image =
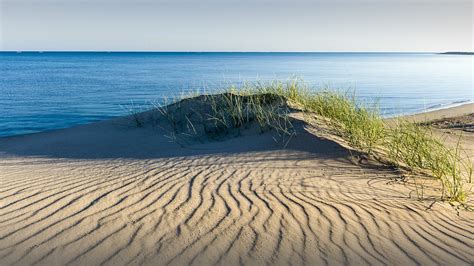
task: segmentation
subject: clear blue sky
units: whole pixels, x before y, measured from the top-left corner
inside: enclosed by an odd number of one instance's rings
[[[262,0],[84,0],[0,0],[0,50],[108,50],[197,51],[473,51],[473,0]]]

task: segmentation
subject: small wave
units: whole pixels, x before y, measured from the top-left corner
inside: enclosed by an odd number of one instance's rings
[[[451,108],[459,106],[466,104],[474,103],[474,100],[459,100],[446,103],[435,104],[424,108],[414,109],[404,111],[406,112],[393,111],[399,109],[389,108],[382,108],[383,114],[381,115],[385,118],[391,118],[403,116],[412,115],[434,111]]]
[[[474,102],[471,100],[457,100],[459,101],[455,101],[447,103],[442,103],[429,106],[425,109],[429,110],[442,108],[449,107],[453,107],[453,105],[458,105],[467,103],[472,102]]]
[[[467,100],[462,100],[454,101],[447,103],[442,103],[429,106],[422,111],[423,112],[427,112],[432,111],[449,108],[458,106],[470,103],[474,103],[474,101],[469,99]]]

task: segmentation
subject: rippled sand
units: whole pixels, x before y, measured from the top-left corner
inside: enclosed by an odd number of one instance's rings
[[[144,265],[273,264],[395,264],[399,265],[426,264],[472,265],[474,261],[474,213],[465,211],[458,212],[446,203],[415,200],[413,187],[403,182],[397,172],[360,157],[337,143],[317,136],[317,132],[303,128],[284,150],[265,134],[240,137],[218,142],[200,143],[184,147],[169,141],[158,129],[134,128],[111,121],[68,129],[0,140],[0,265],[57,265],[61,264],[84,265]]]

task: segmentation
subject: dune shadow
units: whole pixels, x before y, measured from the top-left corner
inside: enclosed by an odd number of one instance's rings
[[[294,119],[293,124],[296,134],[290,138],[276,141],[275,132],[257,133],[238,136],[233,136],[220,140],[210,140],[185,144],[170,138],[165,130],[157,127],[134,127],[130,122],[123,119],[115,119],[78,126],[70,128],[17,136],[0,138],[0,157],[29,157],[75,159],[152,159],[223,154],[233,154],[251,152],[259,152],[285,150],[301,151],[311,157],[326,158],[338,158],[347,157],[350,152],[339,144],[333,141],[319,137],[309,132],[305,122]]]

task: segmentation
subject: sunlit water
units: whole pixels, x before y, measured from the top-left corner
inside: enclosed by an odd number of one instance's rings
[[[295,77],[300,78],[315,89],[322,86],[327,86],[355,91],[358,99],[366,101],[378,101],[384,116],[412,113],[464,103],[474,99],[473,80],[473,56],[427,54],[347,53],[0,53],[0,136],[29,133],[70,126],[127,114],[127,108],[131,106],[146,108],[151,102],[158,102],[189,90],[204,90],[208,92],[232,84],[240,84],[244,81],[286,80]]]

